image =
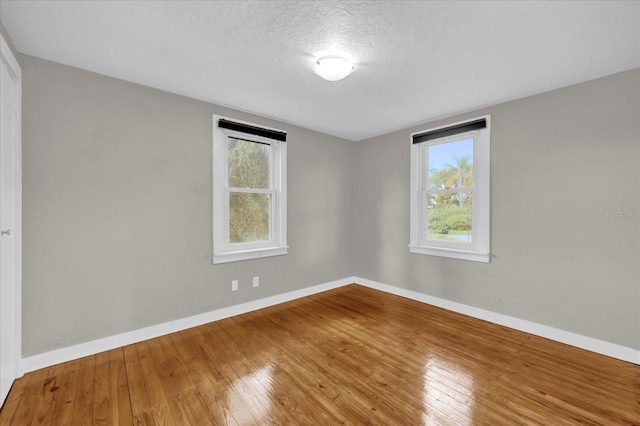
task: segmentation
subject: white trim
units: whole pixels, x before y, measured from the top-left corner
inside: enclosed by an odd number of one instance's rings
[[[237,305],[120,334],[36,355],[21,359],[21,373],[28,372],[135,343],[249,312],[330,290],[354,283],[377,290],[407,298],[494,323],[614,358],[640,365],[640,350],[627,347],[532,322],[485,310],[381,283],[363,278],[354,276],[258,300]]]
[[[236,252],[227,252],[223,255],[215,255],[213,258],[213,264],[217,264],[228,263],[243,260],[247,260],[266,257],[285,255],[288,253],[288,245],[283,247],[274,247],[258,248],[254,250],[244,250]]]
[[[12,76],[15,83],[16,108],[15,115],[15,138],[13,147],[14,151],[15,199],[14,204],[15,214],[11,231],[13,234],[15,253],[14,279],[15,283],[14,293],[15,325],[14,331],[15,337],[15,346],[13,372],[14,379],[22,376],[20,365],[22,356],[22,75],[20,66],[4,36],[0,33],[0,61],[6,63],[7,70]],[[3,389],[0,401],[0,407],[6,396]]]
[[[213,114],[212,119],[212,148],[213,180],[213,228],[213,250],[212,263],[217,264],[274,256],[284,255],[288,254],[287,235],[287,146],[285,142],[222,128],[218,127],[218,120],[223,119],[285,133],[285,131]],[[228,201],[230,192],[270,194],[272,198],[270,217],[270,239],[265,241],[242,243],[229,243],[229,214]],[[270,185],[269,189],[259,188],[228,188],[228,156],[227,141],[229,137],[269,144],[271,149],[269,155],[270,167]]]
[[[569,345],[614,358],[640,365],[640,350],[631,348],[548,326],[486,310],[439,298],[362,278],[353,277],[354,281],[361,285],[417,301],[490,322]]]
[[[485,115],[474,119],[461,121],[443,126],[411,133],[409,141],[411,145],[410,182],[410,219],[409,252],[414,254],[431,255],[486,263],[490,263],[491,258],[490,251],[490,189],[490,141],[491,115]],[[427,240],[427,194],[455,193],[458,192],[471,192],[473,196],[472,221],[472,243],[468,244]],[[461,191],[455,189],[435,190],[426,188],[427,174],[425,168],[428,163],[428,150],[429,146],[445,144],[469,138],[473,139],[474,155],[474,178],[472,187],[466,187]],[[486,124],[486,128],[444,137],[427,142],[413,143],[414,135],[447,127],[466,123],[484,118]]]
[[[473,261],[486,263],[490,263],[491,255],[488,253],[484,253],[469,251],[461,249],[439,247],[435,247],[416,246],[410,245],[409,248],[410,253],[429,255],[452,258],[463,260]]]
[[[223,319],[294,300],[340,287],[353,283],[352,278],[346,278],[257,300],[188,317],[100,339],[24,358],[21,362],[21,372],[25,373],[57,364],[143,341]]]

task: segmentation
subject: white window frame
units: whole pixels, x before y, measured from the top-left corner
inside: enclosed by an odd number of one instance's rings
[[[475,118],[413,133],[410,138],[411,148],[410,218],[410,240],[409,249],[410,253],[438,256],[457,259],[489,263],[491,259],[490,242],[490,115]],[[433,190],[427,189],[427,174],[425,168],[428,164],[428,147],[445,143],[449,143],[468,138],[474,138],[474,177],[471,191],[473,199],[472,210],[472,244],[441,241],[433,241],[427,240],[427,193],[456,193],[461,191],[455,189],[441,190]],[[486,128],[457,134],[419,143],[413,143],[413,136],[467,123],[480,119],[486,119]]]
[[[218,122],[222,119],[250,126],[285,133],[280,130],[235,119],[213,115],[213,264],[225,263],[287,254],[288,250],[287,239],[287,215],[286,142],[233,130],[218,127]],[[231,243],[229,236],[229,195],[231,193],[253,193],[268,194],[272,196],[270,219],[270,239],[265,241],[240,243]],[[229,137],[262,143],[270,145],[270,188],[266,189],[246,188],[228,188],[228,155],[227,142]]]

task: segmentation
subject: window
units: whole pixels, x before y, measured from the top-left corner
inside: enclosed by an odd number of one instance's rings
[[[263,257],[287,254],[286,231],[286,133],[281,131],[213,115],[213,263],[216,264]]]
[[[490,259],[490,115],[476,119],[412,134],[411,147],[410,252],[489,263]]]

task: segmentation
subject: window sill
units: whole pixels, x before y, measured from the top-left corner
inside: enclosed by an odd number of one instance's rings
[[[227,252],[219,254],[214,254],[213,259],[213,264],[218,264],[246,260],[257,259],[267,257],[285,255],[288,253],[288,246],[281,247],[275,247],[246,250],[231,252]]]
[[[486,263],[490,263],[491,255],[490,253],[484,253],[477,251],[472,251],[459,249],[436,247],[430,247],[409,245],[409,249],[410,253],[428,255],[471,261]]]

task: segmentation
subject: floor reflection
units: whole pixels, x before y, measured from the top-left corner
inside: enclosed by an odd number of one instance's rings
[[[440,425],[442,420],[464,426],[472,425],[474,402],[474,383],[472,375],[466,372],[462,366],[435,358],[428,358],[425,367],[424,376],[424,390],[423,394],[425,409],[423,420],[424,425]],[[438,418],[443,415],[447,415],[446,419]]]
[[[250,414],[252,420],[260,422],[267,419],[271,411],[272,376],[273,370],[273,365],[269,365],[235,380],[232,384],[232,391],[227,394],[229,413],[235,416],[235,420],[243,424],[250,420],[245,418],[238,418],[239,414]],[[229,424],[233,424],[232,419],[227,419]]]

